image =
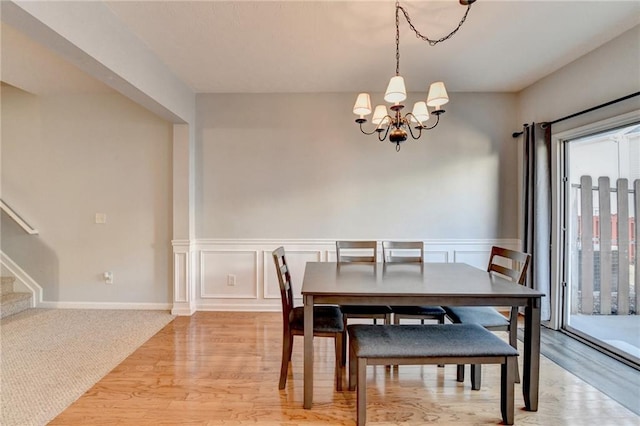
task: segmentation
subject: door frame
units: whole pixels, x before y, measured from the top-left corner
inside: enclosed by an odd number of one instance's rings
[[[565,147],[570,141],[618,127],[623,127],[640,121],[640,109],[557,133],[553,133],[553,126],[551,139],[552,185],[552,217],[551,254],[552,258],[551,267],[551,316],[548,327],[559,331],[562,327],[564,317],[565,299],[566,295],[568,258],[565,262],[565,256],[569,248],[569,242],[566,235],[567,227],[565,221],[565,207],[567,200],[567,187],[568,183],[565,177],[567,162]]]

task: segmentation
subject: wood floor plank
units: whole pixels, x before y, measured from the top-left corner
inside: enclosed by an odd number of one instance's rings
[[[334,392],[334,349],[332,339],[315,339],[316,360],[313,410],[303,410],[302,339],[296,339],[286,389],[278,390],[281,349],[281,313],[229,313],[199,312],[190,317],[178,317],[125,360],[49,424],[56,425],[256,425],[355,425],[355,392]],[[483,366],[483,385],[481,391],[471,391],[469,383],[456,383],[455,366],[404,366],[388,369],[383,366],[369,367],[367,416],[369,425],[406,425],[443,424],[479,425],[500,423],[499,370],[498,366]],[[544,357],[541,363],[541,392],[538,412],[524,412],[521,385],[516,385],[516,424],[537,425],[564,424],[639,424],[640,417]]]

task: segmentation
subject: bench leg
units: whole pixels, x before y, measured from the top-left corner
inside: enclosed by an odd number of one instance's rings
[[[480,390],[481,386],[481,372],[482,368],[481,364],[472,364],[470,367],[471,373],[470,371],[471,376],[472,390]]]
[[[366,371],[367,363],[366,358],[357,358],[357,426],[365,426],[366,422]]]
[[[344,364],[342,360],[343,354],[343,346],[346,342],[344,340],[344,333],[339,333],[335,335],[335,355],[336,359],[335,370],[336,391],[342,391],[342,378],[343,366]]]
[[[461,365],[457,365],[457,376],[456,380],[459,382],[464,382],[465,369],[465,365],[463,364]]]
[[[501,364],[501,411],[503,423],[507,425],[511,425],[514,424],[514,387],[516,370],[514,365],[517,361],[517,357],[506,357],[505,363]]]
[[[353,350],[353,345],[349,344],[349,352],[348,375],[348,387],[349,391],[355,391],[357,384],[357,359]]]

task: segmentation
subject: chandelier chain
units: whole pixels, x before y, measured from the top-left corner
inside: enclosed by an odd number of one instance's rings
[[[417,38],[419,38],[433,46],[449,39],[459,30],[465,21],[467,17],[471,7],[471,3],[468,4],[466,11],[464,15],[460,21],[457,27],[447,35],[439,39],[430,39],[429,37],[425,36],[418,31],[412,23],[408,13],[404,8],[400,5],[398,0],[396,3],[396,28],[398,28],[398,9],[402,11],[406,20],[409,25],[411,29],[415,34]]]
[[[399,43],[399,7],[400,9],[399,1],[396,1],[395,26],[396,24],[396,40],[395,38],[396,46],[396,76],[399,76],[399,64],[400,60]]]

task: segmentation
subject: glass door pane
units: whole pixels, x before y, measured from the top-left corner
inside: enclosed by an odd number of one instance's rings
[[[633,363],[640,365],[640,341],[639,282],[637,270],[638,257],[637,252],[638,229],[637,224],[640,181],[640,123],[565,142],[565,173],[566,182],[564,220],[567,229],[566,254],[564,261],[566,284],[564,295],[563,328]]]

